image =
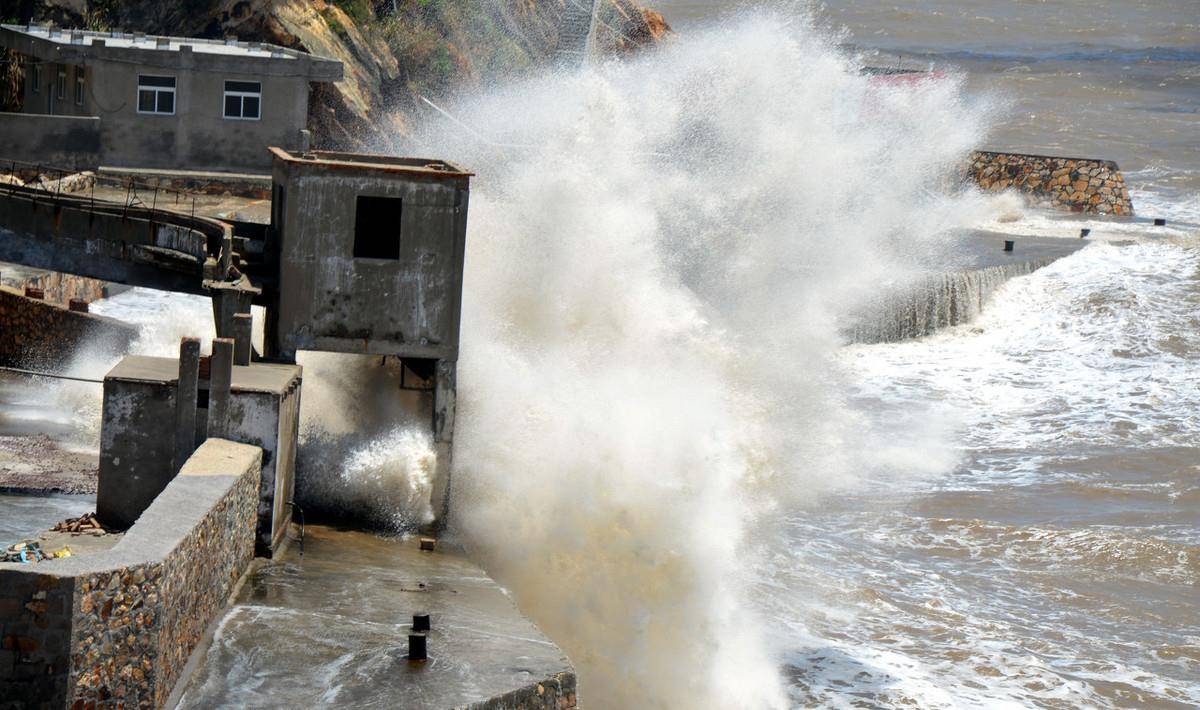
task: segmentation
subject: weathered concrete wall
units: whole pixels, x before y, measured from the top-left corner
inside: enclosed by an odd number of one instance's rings
[[[0,160],[6,159],[77,170],[93,168],[101,163],[101,119],[97,117],[78,117],[9,113],[0,113]]]
[[[33,61],[25,79],[24,112],[35,113],[103,116],[99,125],[100,155],[89,167],[104,165],[222,170],[256,168],[266,170],[272,162],[266,148],[271,145],[299,146],[301,130],[307,126],[310,81],[332,81],[342,78],[341,64],[280,47],[265,47],[196,40],[183,43],[167,38],[144,38],[130,45],[130,37],[114,37],[108,33],[80,33],[78,41],[64,42],[61,34],[50,37],[45,28],[0,28],[0,45],[39,62],[41,82],[32,81]],[[249,81],[261,84],[260,115],[256,120],[224,117],[225,81]],[[171,114],[139,113],[138,75],[175,78],[174,110]],[[76,76],[84,77],[82,94],[77,94]],[[58,84],[61,71],[63,90]]]
[[[273,229],[279,240],[279,302],[277,318],[278,352],[287,359],[299,349],[368,354],[391,354],[417,358],[457,360],[464,256],[469,175],[448,167],[445,171],[423,169],[425,161],[319,152],[313,161],[281,155],[275,164],[276,203],[273,207]],[[399,251],[396,259],[354,257],[356,201],[359,196],[394,198],[402,202],[394,217]]]
[[[97,514],[104,523],[120,529],[132,525],[174,476],[173,456],[175,437],[178,359],[130,356],[113,368],[105,378],[102,419]],[[263,449],[257,552],[268,556],[284,535],[291,513],[289,506],[294,476],[302,369],[296,366],[256,364],[248,367],[234,366],[225,437]],[[210,410],[206,404],[197,410],[197,441],[204,441]],[[200,379],[200,388],[206,400],[211,381]]]
[[[125,353],[138,334],[136,328],[116,320],[92,314],[71,311],[63,306],[23,296],[23,292],[6,287],[0,287],[0,364],[12,366],[51,367],[67,362],[79,346],[85,344],[102,352]]]
[[[106,552],[47,561],[34,565],[0,564],[0,710],[23,708],[114,707],[162,707],[178,680],[189,656],[210,623],[219,616],[236,582],[252,560],[261,454],[258,448],[214,439],[197,450],[183,470],[120,542]]]
[[[1133,215],[1133,206],[1122,174],[1116,163],[1111,161],[978,151],[972,154],[968,176],[984,190],[998,192],[1012,189],[1020,192],[1035,205],[1091,214]]]
[[[210,73],[196,70],[194,55],[182,57],[178,66],[163,68],[99,61],[95,71],[95,91],[101,96],[112,97],[122,108],[105,114],[101,129],[102,165],[201,170],[269,170],[272,161],[267,149],[270,145],[298,146],[301,132],[307,125],[309,81],[302,77],[247,76],[243,73]],[[136,108],[138,74],[175,75],[177,82],[175,115],[138,114]],[[232,120],[223,118],[224,80],[249,80],[262,82],[261,120]]]
[[[132,382],[113,377],[111,373],[104,379],[97,507],[98,517],[108,526],[124,529],[133,524],[175,477],[173,465],[174,449],[175,393],[173,386],[149,387],[140,382]]]

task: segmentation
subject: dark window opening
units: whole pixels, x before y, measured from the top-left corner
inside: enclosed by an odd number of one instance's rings
[[[175,113],[176,81],[174,77],[145,75],[138,75],[138,112],[145,114],[158,114],[171,115]]]
[[[394,260],[399,259],[400,251],[402,199],[397,198],[358,196],[354,226],[355,232],[353,256],[357,258],[390,259]]]
[[[261,116],[261,83],[257,82],[233,81],[224,81],[224,99],[223,114],[226,119],[249,120],[259,120]]]

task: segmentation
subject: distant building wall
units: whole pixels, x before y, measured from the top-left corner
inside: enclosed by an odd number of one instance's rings
[[[267,146],[300,146],[302,130],[307,126],[310,82],[335,82],[343,77],[342,63],[277,46],[255,43],[56,29],[32,25],[1,25],[0,47],[16,52],[24,67],[23,112],[38,115],[98,117],[101,149],[85,167],[105,166],[183,169],[205,171],[267,171],[272,162]],[[140,101],[141,76],[145,77],[147,103]],[[47,156],[34,162],[51,162]]]
[[[83,170],[97,166],[101,160],[101,119],[94,117],[53,116],[21,113],[0,113],[0,160],[5,159],[34,163],[61,168]],[[7,167],[0,165],[0,171],[7,173]]]
[[[235,586],[253,558],[261,451],[253,447],[211,438],[194,453],[181,472],[120,542],[105,552],[45,561],[35,565],[0,564],[0,710],[34,707],[163,707],[208,626],[219,616]]]
[[[194,54],[178,54],[178,66],[157,67],[98,61],[93,72],[93,89],[101,104],[96,107],[101,120],[101,164],[107,166],[210,170],[269,170],[273,159],[266,149],[272,145],[294,146],[299,144],[301,130],[306,128],[309,84],[304,77],[277,77],[198,71],[194,66]],[[138,76],[147,74],[176,77],[175,112],[172,116],[137,113]],[[261,119],[257,120],[226,119],[223,115],[224,84],[226,80],[256,81],[262,85]]]
[[[1034,205],[1090,214],[1133,215],[1133,207],[1123,176],[1117,164],[1113,161],[977,151],[973,153],[968,174],[982,189],[994,192],[1013,190],[1023,193]]]

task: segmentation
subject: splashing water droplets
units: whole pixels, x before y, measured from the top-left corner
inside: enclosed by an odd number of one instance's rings
[[[774,516],[889,465],[868,454],[878,437],[842,403],[832,358],[841,342],[839,316],[871,291],[874,280],[903,267],[896,254],[918,252],[970,216],[976,203],[938,188],[979,136],[978,107],[963,106],[953,81],[900,91],[873,87],[804,21],[751,13],[723,30],[697,35],[646,56],[496,88],[451,109],[468,125],[485,128],[497,145],[465,144],[456,127],[419,136],[424,145],[475,170],[465,289],[451,524],[522,607],[566,651],[580,671],[582,700],[592,707],[784,707],[787,703],[773,642],[747,600],[756,574],[754,537],[771,534]]]

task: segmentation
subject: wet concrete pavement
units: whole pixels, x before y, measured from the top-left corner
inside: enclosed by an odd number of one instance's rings
[[[440,548],[433,553],[419,551],[417,538],[401,539],[309,526],[302,555],[296,542],[278,559],[266,561],[250,573],[233,606],[220,625],[183,692],[178,708],[206,708],[222,706],[280,707],[329,706],[361,708],[451,708],[507,697],[504,707],[555,707],[554,693],[563,692],[574,706],[574,673],[565,655],[517,610],[507,594],[459,551]],[[410,662],[406,656],[413,614],[430,613],[432,628],[428,635],[428,662]],[[516,702],[521,695],[532,702]]]

